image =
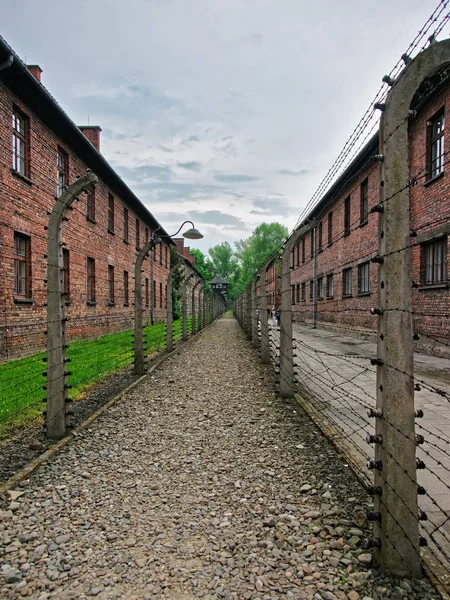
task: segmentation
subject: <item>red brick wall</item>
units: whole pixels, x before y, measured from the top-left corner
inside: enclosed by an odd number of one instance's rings
[[[417,237],[410,238],[414,246],[412,250],[412,279],[419,287],[413,289],[413,301],[416,314],[414,318],[415,330],[418,334],[450,340],[450,291],[448,287],[450,268],[448,257],[448,240],[447,244],[447,285],[433,288],[424,286],[424,275],[423,262],[424,258],[423,243],[440,236],[450,234],[450,180],[449,176],[450,164],[444,164],[444,173],[433,181],[427,181],[426,171],[427,157],[427,123],[441,108],[445,107],[444,148],[447,153],[444,160],[448,163],[450,155],[448,151],[450,136],[450,87],[420,111],[417,117],[410,122],[410,171],[411,179],[416,179],[416,183],[411,189],[410,197],[411,217],[411,228],[417,232]]]
[[[49,129],[4,87],[0,87],[0,187],[1,203],[0,226],[1,254],[0,279],[0,356],[6,357],[21,354],[30,354],[45,346],[46,295],[46,225],[57,189],[57,146],[61,147],[69,154],[69,183],[85,173],[88,166],[48,130]],[[124,242],[123,201],[100,180],[95,193],[95,224],[86,219],[86,195],[82,195],[69,214],[69,221],[63,225],[63,238],[70,255],[70,281],[71,293],[67,313],[70,318],[68,330],[69,337],[95,337],[102,334],[132,327],[134,306],[134,262],[136,257],[135,220],[137,216],[129,206],[129,244]],[[17,303],[13,296],[13,237],[15,231],[30,236],[32,268],[32,304]],[[30,119],[30,183],[12,173],[12,105],[18,106]],[[167,277],[170,266],[170,253],[166,265],[164,243],[156,249],[154,272],[156,295],[155,315],[158,321],[164,319],[166,303],[165,293]],[[96,306],[89,306],[86,301],[87,277],[87,256],[94,258],[96,263]],[[108,233],[108,193],[113,193],[115,200],[115,235]],[[115,270],[115,304],[110,306],[107,287],[108,265],[113,265]],[[148,278],[151,290],[151,258],[144,261],[143,285],[143,297],[145,305],[145,279]],[[129,306],[124,305],[124,270],[129,272]],[[149,226],[140,219],[140,245],[145,244],[145,229]],[[145,306],[144,318],[149,320],[150,306]],[[160,281],[162,285],[162,303],[160,299]]]
[[[367,225],[359,225],[361,183],[367,176],[369,183],[369,209],[378,203],[380,180],[378,164],[372,163],[344,188],[318,216],[316,224],[323,221],[323,250],[317,254],[317,278],[333,272],[334,282],[334,298],[327,298],[324,279],[324,298],[317,300],[317,318],[319,323],[328,323],[346,329],[362,329],[375,330],[378,322],[368,312],[371,307],[377,306],[377,265],[370,263],[370,294],[362,296],[358,292],[358,265],[376,255],[378,243],[378,214],[369,214]],[[450,235],[450,164],[445,165],[443,174],[431,182],[426,181],[427,137],[427,123],[443,106],[448,114],[450,103],[450,86],[410,121],[410,176],[417,183],[410,189],[411,229],[417,231],[417,237],[411,237],[411,248],[405,248],[405,252],[411,252],[412,274],[413,294],[414,330],[421,335],[448,341],[450,337],[450,303],[448,245],[447,240],[447,283],[436,287],[424,286],[424,258],[423,245],[427,240]],[[307,282],[306,301],[297,301],[297,289],[294,293],[293,315],[296,322],[311,322],[313,305],[309,296],[309,287],[313,274],[313,263],[310,250],[311,230],[305,234],[305,262],[302,263],[301,240],[299,263],[296,248],[291,256],[291,284],[295,286]],[[351,201],[351,233],[344,236],[344,199],[350,195]],[[352,294],[348,298],[343,296],[343,268],[352,268]],[[329,210],[333,210],[333,244],[328,244],[327,218]],[[450,138],[450,119],[447,117],[445,128],[445,145]]]
[[[369,267],[370,279],[369,294],[360,294],[358,290],[358,266],[370,260],[377,252],[377,215],[369,214],[366,224],[360,224],[360,199],[361,183],[368,177],[368,203],[369,209],[378,202],[379,185],[378,164],[373,164],[363,170],[358,177],[342,190],[336,198],[318,215],[316,223],[317,278],[324,277],[324,290],[323,297],[317,299],[317,322],[333,323],[341,326],[370,329],[376,327],[376,321],[366,312],[373,306],[377,306],[377,266],[371,263]],[[294,267],[291,271],[291,285],[300,285],[306,281],[306,299],[297,303],[297,293],[292,307],[294,320],[301,322],[311,322],[313,303],[310,299],[310,285],[313,275],[313,259],[311,255],[311,244],[312,228],[304,234],[305,242],[305,259],[303,263],[302,240],[299,241],[300,257],[297,256],[297,248],[294,249]],[[352,268],[352,295],[345,296],[343,292],[343,271],[347,268]],[[350,195],[350,234],[344,235],[344,200]],[[333,297],[327,297],[326,279],[328,274],[333,274]],[[328,216],[331,210],[333,214],[333,221],[331,243],[328,243]],[[319,225],[322,221],[322,250],[319,250]]]

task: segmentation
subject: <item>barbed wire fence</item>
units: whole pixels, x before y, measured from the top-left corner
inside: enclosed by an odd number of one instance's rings
[[[373,523],[373,535],[363,541],[363,547],[373,549],[380,563],[396,576],[418,576],[423,566],[434,576],[443,590],[450,590],[450,427],[446,427],[450,387],[442,379],[420,372],[421,355],[415,354],[413,342],[424,336],[434,341],[434,351],[446,350],[450,342],[438,332],[448,329],[448,291],[445,301],[417,308],[418,273],[411,265],[420,249],[420,231],[429,232],[439,226],[449,229],[450,214],[439,214],[416,227],[410,227],[409,196],[413,187],[426,178],[425,169],[409,174],[407,133],[408,123],[415,115],[394,107],[399,94],[411,101],[419,83],[428,76],[432,64],[434,72],[449,62],[450,42],[436,43],[432,34],[430,48],[414,61],[404,60],[408,66],[397,80],[390,80],[391,93],[383,99],[379,154],[363,165],[360,174],[376,161],[379,165],[382,190],[379,202],[369,211],[368,220],[377,218],[378,248],[359,253],[333,271],[335,277],[354,264],[367,260],[377,266],[378,301],[362,298],[345,308],[337,297],[322,298],[317,315],[317,274],[313,276],[309,302],[297,281],[291,285],[291,275],[300,251],[296,245],[308,231],[316,238],[315,223],[308,222],[304,215],[294,233],[264,264],[236,302],[235,315],[253,344],[257,340],[263,362],[271,361],[277,374],[280,396],[288,399],[294,396],[315,422],[344,455],[373,498],[373,509],[367,513],[367,519]],[[273,263],[281,265],[281,327],[267,323],[267,269]],[[352,326],[355,316],[368,328],[377,330],[376,344],[358,344],[362,353],[342,351],[342,339],[361,332],[365,326]],[[325,324],[334,321],[332,333],[306,326],[317,318]],[[304,257],[303,264],[313,264],[318,252],[315,246],[309,258]],[[348,234],[348,228],[333,233],[333,243]],[[293,314],[305,324],[292,326]],[[341,188],[331,197],[330,204],[344,192]],[[351,231],[361,225],[359,220],[350,224]],[[443,83],[449,74],[444,73],[440,79]],[[449,163],[444,153],[443,164]]]
[[[0,438],[5,436],[24,424],[43,416],[47,437],[58,440],[73,428],[73,402],[83,398],[91,387],[112,374],[122,370],[139,375],[144,374],[149,361],[162,352],[172,350],[181,342],[189,339],[209,324],[224,311],[224,304],[214,299],[201,278],[195,274],[196,284],[186,283],[187,294],[182,295],[182,318],[173,320],[171,289],[165,307],[161,296],[159,312],[166,315],[151,325],[150,304],[156,302],[155,294],[150,294],[148,277],[140,277],[145,272],[138,257],[145,250],[143,260],[147,259],[154,247],[150,242],[141,251],[136,247],[137,280],[131,273],[124,282],[124,309],[118,312],[110,310],[119,302],[117,284],[108,272],[104,276],[97,271],[92,284],[98,289],[95,297],[96,311],[93,315],[82,309],[89,300],[85,283],[86,265],[68,264],[67,260],[64,227],[73,226],[72,233],[81,225],[77,222],[70,224],[72,216],[78,213],[86,219],[83,195],[98,183],[94,174],[81,176],[56,199],[54,207],[42,221],[35,221],[42,233],[33,234],[34,255],[32,264],[40,263],[33,274],[33,306],[39,317],[18,322],[10,318],[6,305],[0,329],[5,350],[0,370]],[[87,254],[106,261],[108,250],[90,241],[95,234],[91,232],[84,245]],[[12,256],[14,249],[6,244],[1,248]]]

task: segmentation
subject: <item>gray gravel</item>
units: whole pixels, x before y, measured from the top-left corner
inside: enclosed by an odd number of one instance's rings
[[[0,442],[0,483],[4,482],[50,447],[54,442],[47,439],[43,425],[33,422],[24,425],[6,439]],[[84,397],[72,404],[73,416],[73,426],[77,427],[92,414],[138,379],[140,377],[133,373],[132,368],[126,368],[105,378],[105,379],[91,387],[83,396]]]
[[[151,377],[110,410],[38,472],[29,483],[18,489],[0,511],[0,598],[69,599],[194,599],[274,600],[278,599],[351,600],[407,599],[428,600],[437,596],[427,580],[394,582],[380,574],[371,555],[359,547],[362,536],[370,535],[366,528],[367,497],[350,470],[299,408],[275,397],[272,371],[263,367],[232,317],[223,317],[170,359]]]

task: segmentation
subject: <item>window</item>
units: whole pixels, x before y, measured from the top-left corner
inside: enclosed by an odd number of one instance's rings
[[[162,308],[163,304],[163,300],[162,287],[162,282],[160,282],[159,289],[160,296],[159,301],[160,308]]]
[[[163,263],[163,248],[162,244],[159,245],[160,249],[160,264],[162,267]]]
[[[292,270],[295,266],[295,247],[294,247],[291,252],[291,268]]]
[[[323,238],[323,225],[322,221],[319,222],[318,233],[318,252],[321,252],[322,250]]]
[[[145,243],[148,243],[149,241],[149,230],[146,226],[145,228]]]
[[[324,279],[323,277],[319,277],[317,281],[317,291],[318,299],[323,299],[324,287]]]
[[[306,258],[305,255],[305,238],[302,238],[302,264],[305,263]]]
[[[57,197],[61,196],[65,189],[68,185],[69,177],[69,159],[68,155],[62,148],[58,147],[57,156],[58,183],[57,186]]]
[[[333,273],[331,273],[326,275],[326,294],[327,298],[333,298],[334,294],[334,287],[333,289],[334,280]]]
[[[304,302],[306,301],[306,282],[303,282],[301,285],[301,301]]]
[[[310,290],[309,297],[311,301],[313,300],[314,288],[314,282],[312,279],[310,282]]]
[[[346,296],[351,296],[352,294],[352,270],[351,268],[347,268],[343,270],[343,295]]]
[[[110,265],[108,265],[108,301],[111,305],[115,303],[114,284],[114,266]]]
[[[314,243],[315,231],[314,227],[311,231],[310,244],[310,256],[313,257],[314,253]]]
[[[358,266],[358,294],[368,294],[370,290],[369,281],[369,269],[370,263],[366,262]]]
[[[300,301],[300,284],[297,284],[296,289],[296,303],[299,303]]]
[[[96,299],[95,288],[95,259],[88,257],[87,260],[87,303],[95,303]]]
[[[328,244],[330,245],[332,244],[333,232],[333,213],[331,210],[328,215]]]
[[[156,307],[156,284],[155,280],[153,280],[152,285],[152,303],[153,307]]]
[[[87,210],[86,215],[87,219],[93,222],[95,222],[95,191],[92,189],[88,191],[87,196]]]
[[[423,245],[424,271],[424,285],[435,285],[447,283],[447,237],[441,239],[432,241]]]
[[[291,304],[294,305],[295,303],[295,285],[291,285]]]
[[[25,177],[30,177],[29,152],[29,118],[16,108],[14,106],[12,120],[13,135],[12,144],[12,166],[13,170]]]
[[[70,265],[69,250],[63,247],[63,290],[65,299],[65,303],[70,301]]]
[[[124,207],[123,213],[124,219],[124,231],[123,238],[124,242],[129,243],[129,216],[128,209]]]
[[[350,222],[351,217],[350,214],[350,196],[347,196],[349,197],[345,198],[344,205],[344,235],[346,235],[350,234],[351,220]]]
[[[114,197],[112,194],[108,194],[108,232],[110,233],[114,233],[115,209]]]
[[[368,180],[367,178],[360,184],[360,224],[366,224],[368,221]]]
[[[168,268],[168,248],[169,247],[165,246],[165,267]]]
[[[149,306],[150,302],[149,293],[150,293],[149,288],[149,280],[147,277],[145,280],[145,305],[148,306]]]
[[[18,233],[14,233],[14,295],[23,298],[31,298],[31,241],[30,237]]]
[[[427,162],[428,179],[435,177],[444,171],[444,159],[445,155],[444,150],[444,134],[445,118],[443,109],[427,123],[428,127]]]
[[[165,285],[165,307],[167,310],[167,285]]]
[[[136,249],[140,250],[140,223],[138,218],[136,218],[135,227],[136,246]]]
[[[128,306],[129,304],[129,276],[128,271],[124,271],[124,305]]]

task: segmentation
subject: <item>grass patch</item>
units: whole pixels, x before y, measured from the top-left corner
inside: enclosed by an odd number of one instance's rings
[[[43,352],[26,358],[10,361],[0,366],[0,439],[25,423],[39,418],[45,408],[44,400],[46,393],[43,387],[46,383],[46,378],[42,374],[46,369],[47,364],[43,360],[47,354]],[[80,340],[71,342],[66,355],[72,360],[67,366],[70,372],[69,383],[72,387],[69,395],[74,399],[80,399],[88,389],[109,375],[131,365],[134,355],[132,329],[127,331],[108,334],[93,340]],[[164,350],[166,346],[166,325],[162,322],[144,328],[146,354],[151,355]],[[182,324],[180,320],[174,322],[174,336],[181,338]],[[188,331],[192,330],[191,318],[188,323]]]

